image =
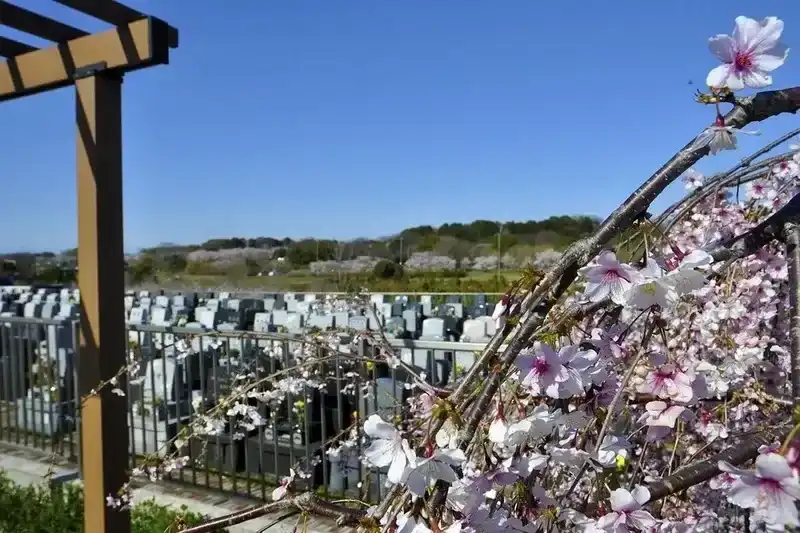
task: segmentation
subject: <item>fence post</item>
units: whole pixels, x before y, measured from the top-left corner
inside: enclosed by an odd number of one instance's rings
[[[122,199],[121,76],[99,72],[76,80],[78,243],[78,282],[80,290],[80,309],[79,384],[81,407],[81,432],[82,476],[84,483],[84,532],[89,533],[130,533],[130,513],[109,507],[106,502],[106,496],[117,496],[128,475],[127,397],[116,396],[107,385],[92,396],[91,391],[117,374],[127,363],[124,306],[124,268]],[[119,388],[125,391],[124,373]]]

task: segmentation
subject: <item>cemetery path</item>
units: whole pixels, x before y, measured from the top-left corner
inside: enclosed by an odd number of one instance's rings
[[[155,498],[158,504],[179,508],[185,504],[190,511],[207,515],[213,518],[219,517],[253,506],[255,501],[185,486],[174,483],[160,482],[139,484],[134,490],[134,502]],[[4,471],[13,482],[23,486],[46,483],[50,474],[55,477],[66,476],[76,473],[76,467],[64,464],[51,464],[48,456],[40,452],[11,445],[0,443],[0,471]],[[229,528],[230,533],[257,533],[272,522],[283,513],[263,517]],[[308,533],[332,533],[343,529],[336,526],[333,520],[312,516],[308,522]],[[291,533],[296,523],[296,518],[289,518],[269,528],[266,533]]]

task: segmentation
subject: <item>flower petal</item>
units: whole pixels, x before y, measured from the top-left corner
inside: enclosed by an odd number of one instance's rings
[[[728,35],[720,34],[709,39],[709,50],[719,59],[725,63],[731,63],[734,61],[736,53],[736,41]]]
[[[773,453],[760,455],[756,460],[755,466],[758,476],[765,479],[778,480],[792,477],[792,470],[785,457],[779,454]]]
[[[364,422],[364,432],[369,436],[373,438],[386,439],[394,439],[398,431],[390,424],[386,422],[377,414],[373,414]]]
[[[707,76],[706,83],[707,86],[716,88],[729,87],[728,83],[733,74],[733,67],[729,64],[724,64],[718,66],[711,70]],[[741,86],[736,90],[744,89],[744,85],[740,83]]]

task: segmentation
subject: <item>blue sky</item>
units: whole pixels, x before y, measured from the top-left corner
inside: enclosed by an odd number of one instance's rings
[[[783,39],[800,53],[800,4],[782,1],[569,2],[429,0],[382,1],[354,0],[128,0],[129,5],[167,20],[181,31],[181,44],[170,65],[130,74],[124,84],[125,248],[129,251],[163,242],[198,243],[213,237],[249,236],[350,238],[387,235],[409,226],[488,218],[502,220],[539,219],[561,214],[605,215],[714,117],[711,109],[693,103],[691,95],[717,63],[707,49],[708,36],[732,31],[735,16],[779,16],[787,22]],[[0,150],[3,190],[1,251],[62,250],[76,245],[74,94],[70,88],[0,105]],[[710,172],[731,164],[797,124],[796,116],[784,116],[760,126],[762,138],[743,138],[741,151],[704,161],[697,169]],[[25,6],[92,31],[103,27],[48,0],[24,0]],[[792,50],[787,64],[775,72],[775,88],[800,84],[800,60]],[[683,192],[679,185],[655,205],[662,208]]]

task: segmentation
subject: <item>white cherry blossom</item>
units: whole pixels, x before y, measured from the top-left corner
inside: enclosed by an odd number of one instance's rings
[[[377,467],[389,466],[387,477],[391,483],[400,483],[408,465],[414,465],[416,461],[416,455],[409,445],[407,440],[390,424],[382,420],[379,415],[373,414],[364,422],[364,432],[369,436],[376,439],[364,453],[365,458],[373,465]]]
[[[736,91],[746,88],[762,88],[772,84],[771,72],[783,64],[788,54],[788,48],[779,41],[785,24],[777,17],[767,17],[760,22],[744,16],[740,16],[735,19],[736,24],[732,35],[717,35],[709,40],[709,49],[723,64],[713,69],[708,75],[706,82],[709,87],[718,88],[725,88]]]

